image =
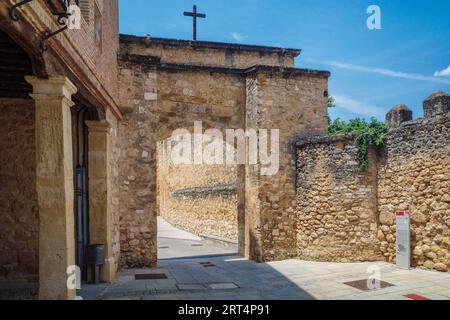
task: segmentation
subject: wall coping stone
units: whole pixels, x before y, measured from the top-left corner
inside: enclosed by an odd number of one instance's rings
[[[348,134],[344,134],[332,136],[316,136],[298,139],[295,143],[296,148],[301,148],[307,146],[305,145],[318,144],[332,144],[338,142],[343,142],[350,141],[354,140],[355,136],[354,134],[350,133]]]
[[[221,50],[246,51],[250,51],[264,53],[277,53],[281,55],[290,55],[297,57],[301,54],[301,50],[299,49],[275,47],[258,45],[246,45],[242,44],[204,41],[197,41],[162,38],[146,36],[137,36],[124,34],[120,34],[120,43],[141,43],[147,46],[156,45],[160,45],[184,47],[217,49]]]
[[[388,128],[388,133],[407,129],[409,127],[421,125],[426,125],[443,122],[450,120],[450,111],[449,113],[439,114],[432,116],[434,117],[426,118],[418,118],[414,120],[408,121],[402,123],[397,126]]]
[[[208,72],[230,74],[244,75],[260,73],[280,73],[285,77],[290,77],[304,75],[313,75],[322,76],[327,78],[331,75],[329,71],[317,70],[301,68],[292,68],[261,65],[256,65],[249,68],[232,68],[220,67],[206,66],[191,64],[179,64],[162,62],[160,57],[152,56],[129,54],[122,54],[118,56],[120,61],[127,62],[140,65],[144,67],[172,72],[184,72],[188,71],[197,72]]]

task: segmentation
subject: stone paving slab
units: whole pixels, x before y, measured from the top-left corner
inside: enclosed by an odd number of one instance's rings
[[[383,262],[353,263],[328,263],[294,260],[289,260],[259,264],[239,257],[228,248],[207,244],[201,247],[191,247],[190,242],[195,237],[178,232],[173,227],[165,225],[163,230],[166,237],[174,236],[165,240],[170,249],[164,249],[165,259],[160,259],[158,269],[147,269],[125,270],[119,273],[117,281],[113,285],[84,286],[79,293],[84,299],[129,300],[311,300],[315,299],[326,300],[411,300],[405,295],[412,294],[420,295],[432,300],[450,300],[450,274],[418,269],[405,270],[399,269],[394,265]],[[371,275],[368,271],[370,267],[377,267],[382,280],[390,283],[395,286],[376,290],[364,291],[348,286],[345,282],[368,279]],[[135,274],[147,274],[164,273],[168,279],[154,280],[135,280]],[[201,262],[212,263],[213,267],[202,267]],[[224,286],[232,283],[239,287]]]
[[[148,272],[162,272],[168,275],[168,279],[160,280],[135,280],[127,274],[119,274],[119,279],[114,285],[90,286],[85,287],[81,292],[85,299],[118,299],[165,300],[264,300],[284,299],[305,300],[313,299],[338,300],[410,300],[404,296],[411,294],[416,294],[432,300],[450,300],[450,273],[424,272],[418,269],[406,270],[400,270],[389,264],[382,262],[358,264],[345,264],[309,262],[292,260],[259,264],[243,260],[239,263],[225,261],[230,258],[238,258],[234,256],[225,257],[219,256],[208,260],[217,265],[218,272],[217,277],[207,268],[199,267],[199,261],[204,261],[204,258],[183,260],[175,263],[164,262],[165,267],[160,266],[157,270],[134,270],[135,273]],[[364,291],[349,286],[343,283],[349,281],[367,279],[370,274],[366,273],[368,266],[378,266],[381,271],[381,279],[395,286],[376,290]],[[240,288],[222,287],[216,287],[213,291],[214,284],[234,283]],[[286,277],[287,265],[291,265],[297,274],[287,273],[292,276]],[[312,271],[325,270],[329,273]],[[329,272],[330,265],[335,272]]]

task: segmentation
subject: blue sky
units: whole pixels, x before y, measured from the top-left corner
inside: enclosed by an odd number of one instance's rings
[[[120,33],[182,39],[192,39],[192,19],[182,16],[183,11],[192,11],[192,4],[197,4],[199,11],[208,15],[199,22],[199,40],[267,45],[302,49],[302,55],[298,58],[296,67],[318,69],[331,71],[330,92],[337,100],[337,108],[331,111],[332,117],[350,118],[375,116],[381,120],[390,108],[399,103],[406,103],[414,112],[415,117],[423,116],[422,101],[434,91],[450,91],[450,0],[374,0],[370,1],[358,0],[196,0],[120,0]],[[382,30],[369,30],[365,24],[369,16],[366,11],[371,4],[378,5],[381,9]]]

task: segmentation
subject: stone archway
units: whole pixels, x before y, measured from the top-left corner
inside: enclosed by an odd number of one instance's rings
[[[296,209],[295,153],[293,143],[299,136],[323,135],[327,129],[327,116],[328,72],[271,66],[257,66],[240,68],[224,67],[221,60],[228,44],[196,44],[192,49],[191,44],[181,41],[170,41],[167,46],[175,45],[177,54],[164,47],[157,50],[150,45],[151,38],[131,44],[125,43],[119,60],[120,78],[120,103],[125,115],[120,125],[122,154],[120,165],[121,195],[120,199],[121,233],[121,264],[130,267],[157,266],[156,224],[158,211],[157,168],[157,144],[170,136],[175,130],[192,128],[195,121],[202,121],[204,129],[214,128],[221,131],[227,129],[253,130],[259,135],[263,130],[270,135],[265,137],[271,140],[272,130],[277,132],[278,146],[274,152],[277,168],[271,175],[263,174],[266,164],[249,162],[239,167],[239,224],[239,253],[254,261],[267,261],[296,257]],[[203,53],[213,60],[206,62],[197,59]],[[253,55],[250,61],[242,60],[246,64],[261,62]],[[261,50],[260,56],[268,52],[263,48],[251,48],[250,50]],[[218,52],[209,52],[213,46]],[[258,145],[258,153],[263,149]]]

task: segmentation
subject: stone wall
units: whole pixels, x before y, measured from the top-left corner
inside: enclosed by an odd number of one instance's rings
[[[298,142],[297,159],[297,225],[297,249],[299,258],[309,260],[346,262],[363,261],[375,261],[383,259],[379,247],[379,242],[377,238],[378,222],[377,199],[377,160],[374,148],[370,150],[368,170],[364,172],[360,171],[358,156],[358,149],[352,136],[339,136],[333,137],[317,138]]]
[[[120,216],[119,195],[120,191],[119,166],[119,162],[121,154],[119,122],[111,112],[107,112],[106,115],[107,120],[111,126],[110,135],[110,149],[111,151],[109,155],[110,171],[110,179],[109,190],[111,193],[111,225],[112,247],[114,257],[117,271],[119,267],[120,255]]]
[[[270,175],[261,175],[261,165],[248,165],[245,186],[246,190],[245,213],[247,219],[246,226],[250,229],[246,232],[248,247],[253,251],[246,254],[259,261],[278,260],[296,257],[295,182],[295,149],[292,143],[300,136],[309,136],[325,134],[327,130],[327,111],[326,107],[329,72],[294,69],[282,69],[267,67],[257,67],[247,75],[246,128],[275,130],[279,130],[279,170]],[[271,135],[275,132],[269,131],[269,142]]]
[[[179,40],[147,37],[141,37],[126,35],[121,35],[120,39],[122,50],[120,51],[135,55],[150,56],[160,57],[162,61],[168,63],[235,68],[247,68],[257,64],[284,67],[293,67],[295,58],[300,54],[300,50],[292,49],[283,49],[270,47],[232,44],[227,44],[199,41],[195,42]]]
[[[23,278],[36,282],[38,277],[39,221],[36,188],[35,133],[34,117],[35,113],[34,101],[30,99],[0,99],[0,202],[0,279]]]
[[[120,71],[120,86],[121,100],[132,104],[128,112],[120,123],[118,130],[120,143],[119,174],[119,190],[120,244],[120,266],[156,266],[156,260],[157,246],[155,237],[156,225],[156,179],[156,173],[151,170],[153,165],[157,164],[153,146],[156,142],[154,138],[153,130],[157,125],[158,118],[152,116],[151,111],[155,105],[155,100],[144,100],[144,92],[156,92],[156,85],[157,73],[150,71],[146,72],[140,68],[129,65],[122,65]]]
[[[395,261],[396,252],[395,211],[402,210],[410,212],[412,216],[412,260],[414,266],[441,271],[450,271],[450,95],[439,93],[432,96],[424,102],[425,118],[413,121],[409,118],[396,117],[401,120],[390,124],[384,156],[379,163],[379,189],[380,241],[380,250],[388,261]],[[394,110],[390,112],[398,113]]]
[[[120,67],[121,101],[132,104],[127,109],[124,119],[119,125],[119,134],[121,142],[121,156],[119,165],[120,187],[121,264],[129,266],[156,265],[157,250],[156,235],[156,217],[159,211],[157,200],[157,143],[171,136],[174,130],[185,128],[192,130],[195,121],[202,121],[203,129],[212,128],[224,129],[231,128],[240,128],[244,123],[241,114],[245,100],[245,80],[241,75],[228,72],[211,72],[207,70],[198,70],[170,68],[158,68],[147,63],[128,61],[121,61]],[[230,207],[228,199],[224,207]]]
[[[395,106],[387,115],[387,123],[388,131],[385,146],[375,151],[371,150],[369,155],[370,165],[366,173],[360,172],[358,165],[358,145],[348,137],[325,137],[299,142],[297,153],[297,214],[298,232],[297,239],[298,257],[305,259],[328,261],[370,261],[384,259],[395,264],[396,254],[396,229],[395,212],[406,211],[411,214],[412,254],[412,266],[441,271],[450,271],[450,95],[443,93],[435,93],[424,102],[425,118],[412,121],[412,112],[404,105]]]
[[[168,152],[168,140],[158,143],[158,189],[159,215],[178,228],[188,231],[199,236],[209,236],[227,239],[233,241],[238,239],[237,213],[238,205],[237,182],[237,165],[174,165]]]
[[[129,266],[156,265],[157,257],[156,217],[159,212],[174,224],[198,234],[208,232],[220,236],[238,238],[240,254],[259,261],[290,258],[296,256],[295,191],[295,150],[292,145],[296,137],[325,134],[327,123],[328,72],[289,68],[300,50],[227,44],[180,41],[176,40],[122,36],[120,55],[120,107],[126,114],[119,127],[122,150],[119,166],[120,194],[121,264]],[[161,168],[160,172],[169,172],[158,185],[157,180],[157,145],[171,136],[175,129],[193,130],[195,121],[201,121],[203,131],[211,128],[220,130],[231,129],[254,130],[267,129],[269,141],[274,130],[278,130],[280,141],[280,162],[272,176],[261,176],[261,170],[268,169],[258,165],[236,165],[232,180],[225,168],[200,169],[171,167]],[[223,220],[224,216],[228,222],[214,226],[214,221]],[[208,180],[203,179],[215,170],[215,175]]]

